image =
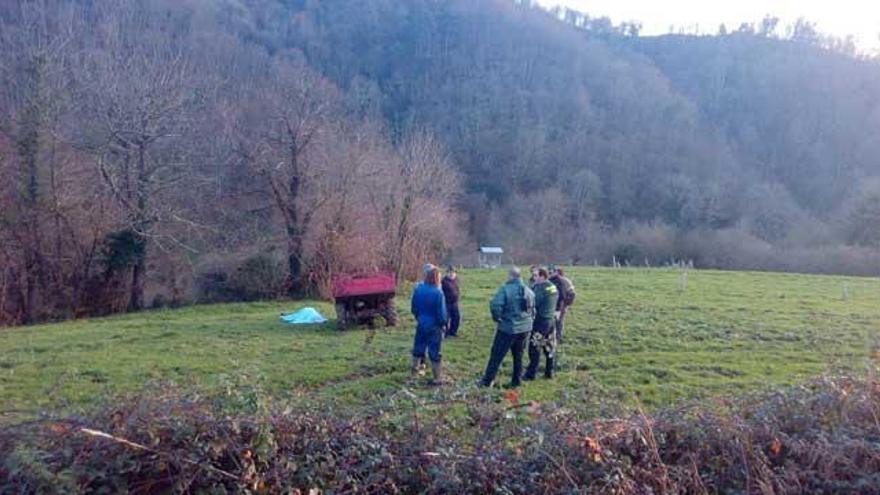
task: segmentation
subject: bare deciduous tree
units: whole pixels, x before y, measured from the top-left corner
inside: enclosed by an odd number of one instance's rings
[[[88,236],[76,223],[74,210],[81,207],[82,197],[75,197],[74,192],[83,193],[88,189],[80,186],[81,173],[75,156],[58,135],[60,119],[70,107],[63,74],[68,63],[70,34],[62,30],[52,30],[49,16],[34,6],[20,5],[19,24],[0,30],[0,84],[4,89],[0,95],[0,167],[9,187],[0,193],[0,240],[5,269],[4,302],[0,307],[0,320],[5,309],[16,314],[9,319],[31,322],[51,314],[55,307],[69,312],[78,299],[85,275],[81,270],[89,263]]]
[[[441,143],[431,134],[421,131],[410,133],[399,147],[397,158],[389,163],[384,186],[373,195],[373,200],[382,213],[382,229],[386,236],[385,251],[388,265],[394,268],[399,279],[404,274],[412,275],[416,267],[425,260],[436,258],[444,248],[443,237],[452,238],[457,235],[458,227],[454,204],[460,194],[460,178]]]
[[[330,198],[332,193],[319,178],[321,173],[326,172],[327,150],[334,146],[339,124],[335,119],[337,96],[330,84],[301,65],[292,64],[274,67],[272,80],[259,91],[257,107],[263,111],[253,119],[240,123],[239,151],[266,181],[274,204],[283,219],[290,293],[299,294],[308,286],[304,270],[306,237],[315,215]]]
[[[124,213],[124,222],[120,228],[134,232],[136,242],[131,247],[131,274],[129,310],[138,310],[144,306],[144,287],[149,249],[153,241],[161,248],[169,243],[184,247],[186,243],[162,227],[170,223],[189,221],[179,204],[187,197],[179,192],[198,186],[189,163],[193,142],[193,124],[206,89],[195,76],[185,53],[156,39],[147,49],[131,51],[126,49],[123,37],[111,37],[109,50],[84,57],[81,65],[79,103],[91,126],[75,133],[78,143],[92,154],[104,184],[109,193]]]

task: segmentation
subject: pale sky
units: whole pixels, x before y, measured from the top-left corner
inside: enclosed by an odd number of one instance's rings
[[[876,52],[880,50],[880,0],[671,0],[537,0],[541,4],[547,6],[561,5],[587,13],[592,17],[609,17],[615,24],[625,21],[639,21],[643,27],[642,33],[647,35],[668,33],[671,25],[693,31],[692,27],[698,25],[701,33],[714,33],[722,22],[731,31],[744,22],[757,22],[767,14],[780,18],[780,26],[792,24],[800,17],[815,23],[818,31],[842,37],[853,35],[859,48],[866,51]]]

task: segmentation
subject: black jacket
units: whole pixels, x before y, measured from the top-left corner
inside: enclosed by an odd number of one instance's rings
[[[445,299],[446,305],[457,304],[459,299],[460,291],[457,277],[453,279],[445,275],[442,280],[442,289]]]

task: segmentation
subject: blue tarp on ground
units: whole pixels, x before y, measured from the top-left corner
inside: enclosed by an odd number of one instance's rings
[[[304,324],[323,323],[327,321],[317,310],[311,307],[306,307],[291,313],[283,314],[279,317],[284,322],[292,324]]]

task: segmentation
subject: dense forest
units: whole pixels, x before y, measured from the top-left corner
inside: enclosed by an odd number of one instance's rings
[[[469,263],[478,243],[503,244],[515,262],[659,264],[688,259],[699,267],[880,274],[880,64],[845,41],[821,35],[805,20],[787,27],[770,18],[705,35],[640,36],[638,24],[620,24],[569,10],[546,10],[523,0],[184,0],[32,0],[0,6],[0,171],[5,179],[0,186],[0,323],[17,323],[189,303],[326,293],[335,273],[389,268],[402,277],[414,276],[423,260]]]

